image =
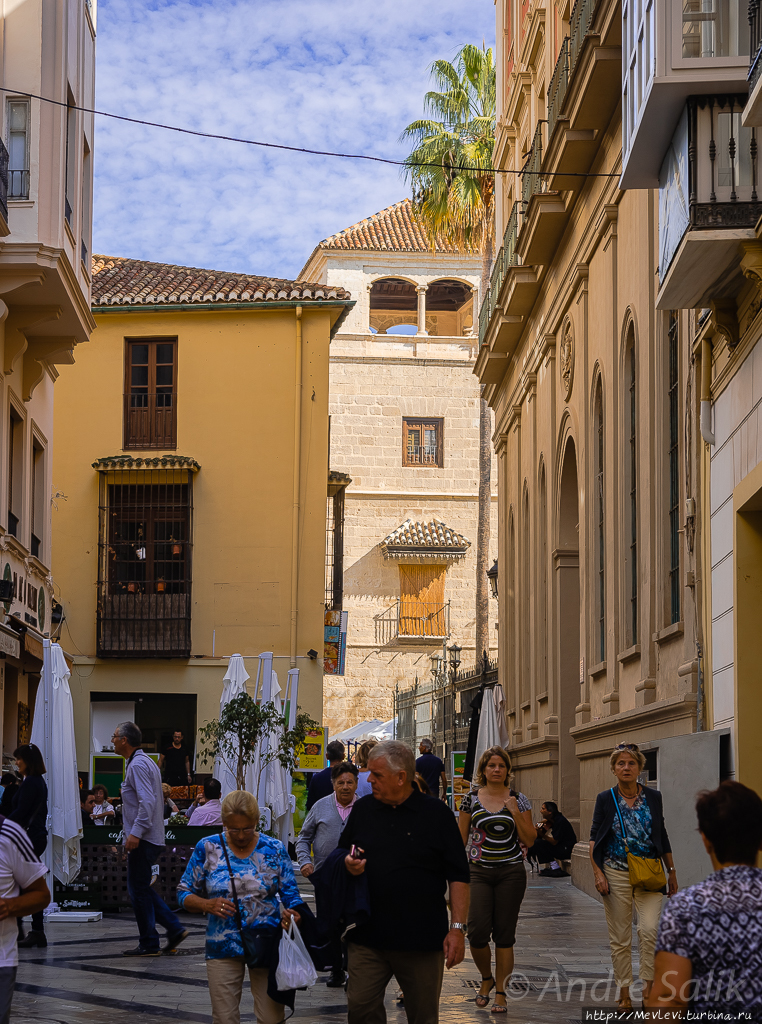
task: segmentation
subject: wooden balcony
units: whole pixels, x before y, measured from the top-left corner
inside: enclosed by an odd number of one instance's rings
[[[108,585],[100,586],[97,620],[98,656],[110,658],[161,657],[189,657],[191,650],[190,619],[190,593],[138,592],[139,584],[127,583],[121,592],[109,593]],[[164,584],[155,584],[155,589]]]

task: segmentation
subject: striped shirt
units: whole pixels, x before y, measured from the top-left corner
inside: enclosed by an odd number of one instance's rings
[[[470,792],[461,801],[460,812],[471,815],[469,840],[467,852],[470,862],[488,866],[505,863],[522,861],[523,855],[519,842],[517,827],[513,817],[505,807],[499,812],[491,812],[480,803],[477,793]],[[531,810],[531,802],[521,793],[515,794],[520,812]]]
[[[518,831],[512,814],[505,808],[497,812],[491,811],[482,806],[476,793],[467,793],[461,803],[461,813],[471,814],[471,831],[468,841],[468,858],[472,863],[483,864],[486,868],[492,864],[505,864],[522,860],[523,856],[518,840]],[[519,811],[532,811],[532,805],[522,793],[513,794],[512,790],[510,795],[515,796]]]
[[[19,895],[21,890],[29,887],[32,883],[46,875],[47,871],[45,866],[34,853],[30,840],[25,831],[17,824],[6,818],[0,827],[0,898],[13,898]],[[0,922],[0,968],[18,966],[17,942],[18,934],[16,917],[8,916]]]

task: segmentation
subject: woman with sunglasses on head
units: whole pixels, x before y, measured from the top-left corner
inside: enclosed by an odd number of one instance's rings
[[[293,992],[277,992],[271,970],[277,963],[277,947],[281,925],[287,927],[291,917],[298,926],[304,905],[297,887],[290,859],[282,842],[258,832],[260,813],[256,798],[246,791],[234,791],[224,798],[221,805],[223,829],[219,835],[205,837],[197,845],[177,889],[178,900],[184,911],[208,914],[205,953],[214,1024],[239,1024],[241,998],[247,962],[257,1024],[281,1024],[284,1020],[284,1005],[293,1006]]]
[[[590,855],[596,888],[603,898],[610,942],[615,981],[619,989],[619,1008],[631,1009],[630,988],[632,984],[632,909],[634,903],[638,914],[637,926],[640,960],[639,976],[644,985],[643,996],[648,997],[654,980],[654,952],[663,896],[676,894],[678,888],[669,839],[664,821],[662,798],[658,791],[641,785],[637,780],[645,765],[645,758],[636,744],[619,743],[610,756],[610,768],[616,779],[615,785],[597,795],[590,835]],[[665,864],[668,870],[665,876],[660,862]],[[647,888],[662,882],[661,888]]]

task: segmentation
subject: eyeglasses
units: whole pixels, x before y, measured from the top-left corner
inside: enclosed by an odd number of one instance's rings
[[[248,836],[253,836],[256,831],[255,827],[239,829],[225,827],[225,832],[229,834],[234,834]]]

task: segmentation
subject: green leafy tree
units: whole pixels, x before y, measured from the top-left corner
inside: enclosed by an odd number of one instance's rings
[[[403,173],[412,186],[414,210],[427,231],[433,249],[437,239],[444,239],[460,249],[479,251],[482,257],[481,285],[480,292],[482,299],[487,295],[492,267],[495,230],[495,177],[492,168],[496,113],[496,81],[493,51],[469,44],[462,47],[453,63],[439,59],[432,64],[431,73],[435,89],[426,93],[424,103],[425,118],[412,123],[402,132],[401,141],[413,143]],[[491,413],[483,397],[480,402],[479,489],[476,573],[476,651],[477,665],[489,650],[489,610],[488,581],[491,497]],[[473,324],[477,331],[479,310],[473,309]]]
[[[287,771],[292,772],[296,769],[297,753],[309,730],[320,727],[305,711],[297,714],[294,728],[289,731],[286,718],[272,702],[258,703],[249,694],[240,694],[225,705],[219,718],[207,723],[200,731],[202,742],[201,757],[207,764],[219,759],[235,778],[238,790],[244,789],[246,773],[249,767],[255,764],[260,743],[266,737],[276,735],[278,739],[259,760],[257,788],[263,772],[267,766],[277,760]]]

